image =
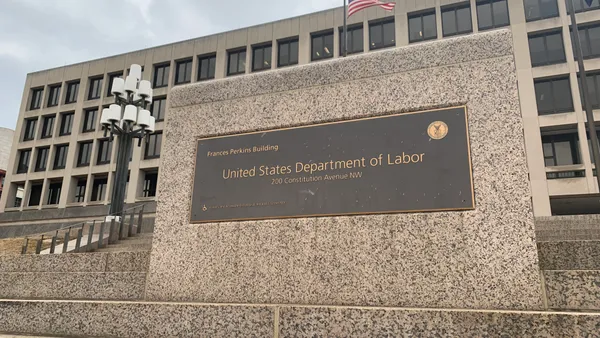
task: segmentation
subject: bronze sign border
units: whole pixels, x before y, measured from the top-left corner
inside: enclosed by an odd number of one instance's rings
[[[301,126],[280,128],[261,131],[248,132],[236,134],[207,137],[195,137],[196,149],[194,153],[194,168],[191,186],[190,199],[189,224],[200,224],[265,220],[328,217],[351,216],[415,213],[424,212],[468,211],[475,209],[475,199],[472,166],[470,137],[468,119],[468,109],[466,105],[441,108],[410,112],[399,113],[386,115],[369,117],[362,117],[346,120],[313,124]],[[374,119],[378,119],[440,111],[445,110],[457,109],[461,107],[464,111],[466,131],[467,147],[467,151],[469,163],[469,174],[471,186],[472,205],[470,207],[460,208],[417,209],[411,210],[368,212],[357,212],[333,214],[298,215],[286,216],[279,216],[252,218],[228,219],[215,220],[191,221],[194,190],[194,184],[196,173],[198,142],[204,140],[241,136],[262,133],[268,133],[295,129],[316,127],[326,125],[357,122]]]

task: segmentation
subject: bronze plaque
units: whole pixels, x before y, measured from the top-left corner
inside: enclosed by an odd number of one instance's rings
[[[191,223],[283,218],[458,210],[474,209],[474,201],[466,106],[428,111],[399,114],[298,127],[217,137],[198,139],[191,211]]]

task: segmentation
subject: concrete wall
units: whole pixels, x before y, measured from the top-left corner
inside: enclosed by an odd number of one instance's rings
[[[9,165],[9,158],[11,153],[11,149],[13,142],[14,135],[14,131],[10,129],[0,127],[0,170],[8,171]]]

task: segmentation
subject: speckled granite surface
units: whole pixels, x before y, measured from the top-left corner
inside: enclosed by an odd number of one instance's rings
[[[592,271],[579,271],[574,270],[570,271],[544,271],[545,282],[549,308],[554,309],[587,310],[600,310],[600,270]]]
[[[155,232],[146,299],[212,302],[357,305],[499,309],[541,309],[541,291],[516,76],[509,30],[491,32],[376,52],[298,67],[175,88],[171,95],[171,104],[163,148]],[[191,190],[197,137],[267,129],[464,104],[468,107],[476,207],[475,211],[237,222],[196,225],[189,224]]]
[[[118,272],[136,271],[143,272],[147,272],[149,261],[150,252],[108,252],[104,253],[66,254],[44,255],[20,255],[0,256],[0,273],[11,272],[50,272],[54,273],[61,272],[101,272],[105,271]]]
[[[559,242],[543,242],[537,243],[540,263],[540,269],[545,270],[600,270],[600,241],[563,241]]]

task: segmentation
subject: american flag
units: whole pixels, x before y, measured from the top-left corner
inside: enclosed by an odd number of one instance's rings
[[[348,17],[361,10],[373,6],[379,6],[385,10],[390,11],[394,9],[396,3],[390,2],[386,3],[378,0],[349,0],[348,7]]]

